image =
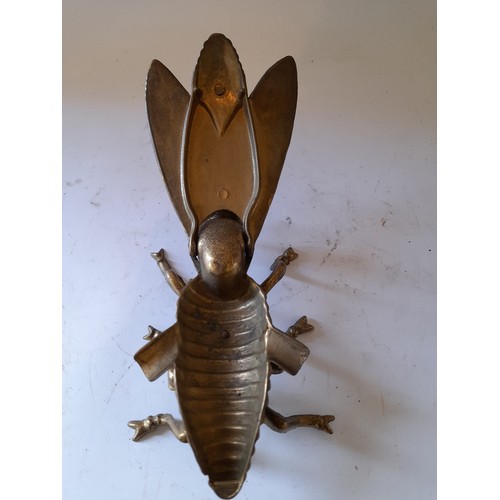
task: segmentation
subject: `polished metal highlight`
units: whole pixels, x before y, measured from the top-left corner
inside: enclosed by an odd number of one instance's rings
[[[244,72],[230,40],[216,33],[206,41],[195,69],[191,96],[161,62],[154,60],[148,75],[146,94],[148,116],[157,155],[170,198],[189,237],[189,252],[199,274],[187,283],[171,268],[163,249],[152,255],[173,291],[178,295],[177,322],[163,332],[149,326],[146,344],[134,356],[150,382],[168,372],[169,387],[177,393],[182,420],[165,413],[128,423],[136,431],[132,440],[137,441],[159,426],[168,426],[179,440],[190,444],[203,473],[208,475],[210,485],[220,498],[232,498],[239,492],[246,476],[262,422],[279,433],[307,425],[331,434],[332,415],[296,415],[285,417],[268,407],[269,375],[284,372],[295,375],[309,355],[309,349],[295,337],[313,329],[304,315],[284,333],[272,325],[266,300],[268,293],[284,275],[288,264],[298,256],[290,247],[274,261],[268,278],[260,286],[247,275],[255,244],[275,192],[291,136],[297,100],[297,76],[294,58],[284,57],[267,71],[248,98]]]

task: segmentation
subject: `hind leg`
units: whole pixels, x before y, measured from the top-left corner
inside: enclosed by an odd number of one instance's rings
[[[328,424],[336,418],[332,415],[314,415],[310,414],[294,415],[286,417],[280,414],[268,407],[265,407],[265,421],[266,425],[276,432],[285,433],[298,427],[312,427],[331,434],[334,432]]]
[[[183,443],[187,443],[187,435],[184,424],[181,420],[176,419],[170,414],[159,414],[154,416],[150,416],[142,420],[136,420],[128,422],[128,426],[136,430],[132,440],[136,442],[155,429],[160,426],[168,426],[176,438]]]

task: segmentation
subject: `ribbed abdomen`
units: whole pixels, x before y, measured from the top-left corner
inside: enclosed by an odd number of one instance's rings
[[[215,490],[218,483],[229,489],[243,482],[250,461],[262,416],[267,390],[268,366],[265,348],[265,335],[267,327],[267,309],[262,293],[252,281],[245,296],[238,300],[215,302],[203,293],[202,283],[195,279],[184,291],[178,305],[178,320],[180,335],[179,353],[176,362],[176,377],[178,397],[189,440],[203,472],[208,475]]]

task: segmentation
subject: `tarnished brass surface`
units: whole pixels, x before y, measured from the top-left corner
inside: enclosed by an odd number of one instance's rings
[[[166,67],[153,60],[147,83],[147,109],[157,155],[170,197],[189,236],[189,250],[199,274],[187,284],[170,266],[163,249],[152,254],[167,282],[178,296],[177,322],[163,332],[151,326],[145,338],[149,342],[134,356],[150,382],[168,371],[169,387],[177,393],[182,420],[162,414],[128,422],[135,431],[133,439],[138,440],[159,426],[168,426],[179,440],[190,444],[203,473],[208,476],[210,485],[220,498],[232,498],[239,492],[247,473],[262,422],[280,433],[301,426],[309,426],[331,434],[332,415],[294,415],[285,417],[268,407],[269,375],[284,371],[295,376],[310,353],[309,349],[295,337],[313,329],[304,315],[284,333],[272,325],[266,300],[267,294],[284,275],[287,267],[298,256],[290,247],[274,261],[268,278],[260,286],[247,275],[255,243],[276,189],[292,132],[297,96],[297,78],[295,64],[291,57],[284,58],[266,72],[251,96],[247,97],[245,78],[237,55],[230,41],[222,35],[215,34],[205,44],[195,69],[192,96],[188,94]]]

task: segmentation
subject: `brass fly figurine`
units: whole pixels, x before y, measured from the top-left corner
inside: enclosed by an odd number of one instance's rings
[[[150,382],[168,372],[169,387],[177,393],[182,420],[165,413],[128,423],[135,431],[134,442],[140,439],[158,426],[168,426],[179,440],[190,444],[203,473],[208,476],[210,485],[220,498],[232,498],[239,492],[247,473],[262,422],[280,433],[301,426],[309,426],[332,434],[329,424],[335,418],[331,415],[296,415],[284,417],[267,406],[270,374],[284,372],[295,375],[308,356],[310,350],[295,337],[313,329],[304,315],[284,333],[273,326],[266,301],[267,294],[285,274],[286,266],[298,256],[290,247],[272,263],[270,276],[260,286],[247,275],[255,244],[276,189],[291,136],[297,100],[297,75],[295,61],[289,56],[281,59],[266,72],[251,95],[247,96],[245,77],[237,54],[230,41],[221,34],[214,34],[205,43],[195,69],[191,96],[163,64],[154,59],[147,78],[146,97],[148,117],[159,164],[172,202],[189,238],[189,251],[199,275],[186,284],[170,266],[163,249],[152,255],[173,291],[178,295],[177,322],[163,332],[149,326],[148,343],[134,356]]]

